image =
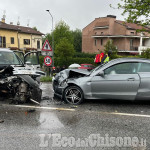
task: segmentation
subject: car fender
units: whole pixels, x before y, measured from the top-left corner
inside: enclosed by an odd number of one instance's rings
[[[83,91],[83,94],[84,98],[91,97],[92,97],[91,88],[91,77],[90,76],[88,77],[83,77],[75,79],[70,79],[67,81],[67,85],[64,89],[64,91],[67,87],[72,85],[77,86]]]

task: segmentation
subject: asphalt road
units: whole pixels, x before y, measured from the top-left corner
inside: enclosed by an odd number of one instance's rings
[[[32,103],[21,105],[15,105],[9,104],[9,101],[0,101],[0,150],[46,150],[65,149],[69,150],[74,149],[93,150],[91,149],[99,150],[104,149],[113,150],[149,150],[150,148],[150,102],[145,102],[141,101],[137,102],[125,101],[107,100],[100,100],[86,101],[82,104],[77,106],[68,105],[58,99],[53,99],[53,94],[51,84],[48,83],[40,85],[43,90],[43,99],[40,105]]]

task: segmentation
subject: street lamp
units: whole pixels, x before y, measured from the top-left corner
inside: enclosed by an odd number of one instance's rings
[[[46,10],[50,15],[52,19],[52,67],[54,67],[54,40],[53,27],[53,17],[51,13],[50,14],[50,10]]]

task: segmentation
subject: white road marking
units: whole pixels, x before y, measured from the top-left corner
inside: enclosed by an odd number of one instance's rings
[[[25,105],[14,105],[2,104],[2,106],[16,107],[25,108],[30,108],[39,109],[50,110],[54,110],[69,111],[77,111],[75,109],[67,108],[48,107],[33,106]],[[125,113],[113,112],[104,112],[90,111],[85,111],[83,112],[92,113],[93,112],[102,114],[113,115],[127,116],[136,117],[141,117],[150,118],[150,115],[138,114]]]
[[[142,114],[144,115],[140,114],[135,114],[125,113],[121,113],[111,112],[113,113],[109,113],[107,114],[117,115],[126,116],[139,117],[143,117],[150,118],[150,115],[146,115]]]
[[[137,117],[141,117],[150,118],[150,115],[138,114],[122,113],[116,112],[106,112],[98,111],[100,112],[96,111],[86,111],[84,112],[91,113],[96,113],[108,115],[117,115],[124,116]]]
[[[21,105],[10,105],[4,104],[1,106],[7,106],[14,107],[27,108],[33,108],[38,109],[51,110],[56,110],[69,111],[75,111],[75,109],[64,108],[50,107],[45,107],[35,106]]]

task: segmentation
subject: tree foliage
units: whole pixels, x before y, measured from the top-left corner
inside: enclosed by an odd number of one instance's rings
[[[118,8],[121,9],[123,9],[123,11],[122,15],[128,14],[128,16],[126,20],[129,22],[133,23],[137,23],[138,20],[138,23],[144,26],[150,25],[150,0],[120,0],[124,3],[121,4],[121,3],[118,4]]]
[[[115,57],[117,54],[117,49],[115,45],[113,44],[113,40],[108,40],[105,46],[104,47],[105,54],[106,52],[108,55],[108,51],[112,51],[112,54],[110,56],[111,59]]]
[[[81,30],[77,29],[74,31],[72,31],[73,41],[74,48],[76,51],[77,52],[81,52],[82,50],[82,34]]]
[[[56,26],[54,31],[55,45],[54,43],[55,47],[60,41],[61,40],[64,38],[68,39],[69,43],[73,44],[73,37],[71,33],[70,28],[64,21],[60,21]]]
[[[74,49],[73,44],[69,42],[70,41],[66,38],[62,38],[56,46],[55,48],[55,52],[56,56],[61,57],[65,57],[63,58],[68,57],[69,57],[73,56],[75,52]]]
[[[150,59],[150,48],[149,48],[145,50],[144,49],[141,55],[141,57],[145,58]]]
[[[75,53],[75,52],[72,42],[71,44],[67,38],[62,38],[58,41],[60,42],[56,45],[55,50],[55,52],[56,56],[60,58],[62,61],[64,65],[66,65],[68,60],[68,58],[72,57]]]
[[[44,42],[47,38],[49,42],[52,47],[52,34],[54,34],[54,51],[56,46],[60,41],[60,40],[64,38],[68,39],[69,43],[73,44],[75,50],[79,52],[81,52],[82,38],[82,34],[81,30],[77,29],[75,31],[71,31],[69,26],[63,21],[59,21],[61,22],[58,22],[58,24],[56,24],[55,28],[53,32],[54,33],[50,33],[46,34],[46,35],[43,39],[43,44]]]
[[[35,26],[31,29],[35,29],[33,30],[38,31],[37,27]]]

